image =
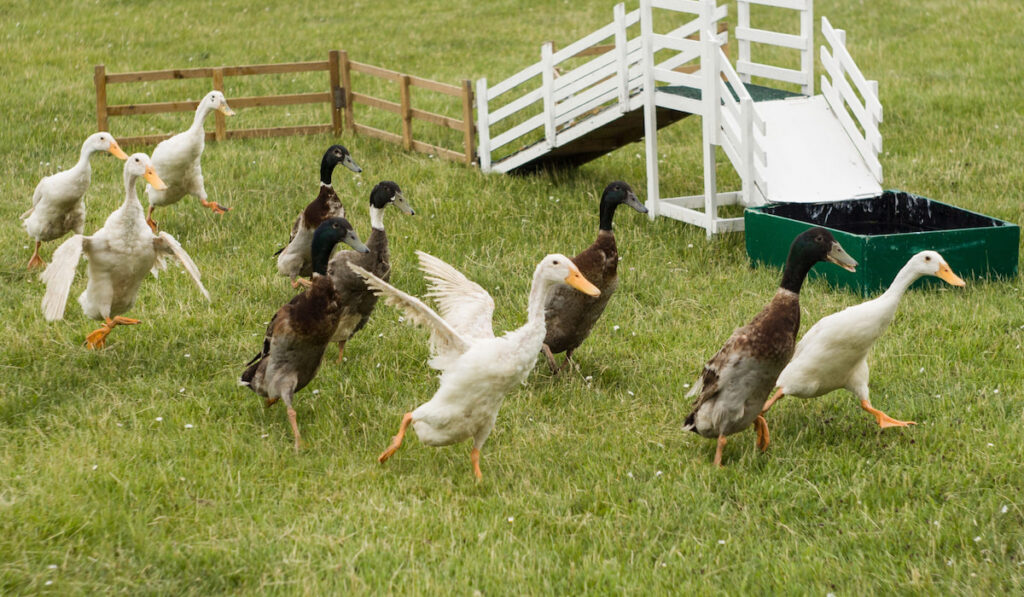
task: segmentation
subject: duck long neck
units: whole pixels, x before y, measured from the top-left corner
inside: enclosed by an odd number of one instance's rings
[[[317,242],[315,237],[311,248],[312,266],[313,272],[318,274],[325,275],[332,251],[336,243],[328,241]]]
[[[526,325],[534,325],[538,324],[543,325],[545,321],[545,308],[552,294],[556,287],[554,283],[540,278],[540,273],[538,269],[534,276],[528,301],[528,320]]]
[[[383,232],[385,230],[383,222],[383,213],[384,209],[375,207],[371,204],[369,210],[371,225],[371,229]]]
[[[330,162],[326,157],[321,161],[320,174],[320,179],[321,185],[329,187],[332,186],[332,176],[336,165],[334,162]]]
[[[87,173],[91,173],[90,157],[96,150],[87,143],[81,148],[79,160],[76,163],[72,168],[74,171]]]
[[[126,216],[134,216],[137,211],[140,215],[143,211],[141,203],[138,198],[136,186],[139,175],[126,171],[124,174],[125,198],[122,209]]]
[[[922,274],[914,270],[910,264],[906,264],[898,273],[886,291],[875,300],[877,304],[883,305],[887,308],[889,317],[895,314],[896,309],[902,297],[908,289]]]
[[[816,262],[808,260],[802,259],[795,260],[791,259],[787,259],[780,284],[780,288],[788,290],[798,295],[803,283],[809,272]]]
[[[206,118],[213,109],[206,101],[201,101],[199,106],[195,114],[193,122],[189,130],[194,133],[198,131],[203,133],[204,129],[204,123]]]
[[[612,222],[615,211],[619,204],[619,202],[602,200],[600,204],[600,219],[599,230],[610,231],[612,230]]]

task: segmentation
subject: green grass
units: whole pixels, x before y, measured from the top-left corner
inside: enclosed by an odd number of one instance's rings
[[[437,594],[724,593],[733,594],[1020,593],[1024,584],[1024,318],[1020,279],[910,293],[872,355],[875,406],[918,426],[881,432],[845,391],[816,400],[785,399],[771,412],[772,448],[756,454],[751,431],[731,439],[722,471],[711,467],[714,444],[680,429],[690,403],[683,395],[705,360],[772,295],[780,272],[748,267],[740,235],[712,239],[679,222],[618,213],[622,285],[590,340],[576,353],[582,371],[554,379],[539,365],[523,388],[509,395],[483,453],[484,482],[471,478],[467,446],[430,450],[413,437],[385,467],[375,462],[405,412],[433,394],[437,381],[427,366],[426,333],[397,323],[398,312],[383,306],[350,345],[342,367],[328,361],[296,403],[307,449],[295,456],[283,408],[269,409],[234,380],[260,345],[266,321],[293,294],[272,260],[296,213],[315,195],[319,158],[334,138],[322,136],[209,144],[203,159],[211,198],[236,208],[217,218],[189,199],[159,214],[162,226],[181,241],[200,267],[214,303],[207,305],[179,270],[146,281],[132,312],[143,324],[115,330],[105,351],[87,352],[80,344],[94,324],[71,299],[64,322],[45,323],[40,314],[41,282],[24,270],[30,244],[18,220],[39,177],[70,165],[95,122],[91,67],[102,62],[112,71],[322,59],[331,48],[347,49],[352,59],[451,83],[483,76],[497,82],[537,58],[542,41],[569,42],[611,20],[612,2],[291,3],[267,7],[252,2],[2,2],[0,169],[1,316],[5,340],[0,346],[0,593],[366,593]],[[889,185],[1015,222],[1024,222],[1020,139],[1024,137],[1024,47],[1019,42],[1022,8],[1015,0],[884,2],[818,1],[815,12],[848,31],[850,50],[868,77],[878,79],[885,108],[883,165]],[[530,272],[548,252],[576,253],[594,239],[599,191],[611,180],[624,179],[645,195],[642,146],[634,144],[573,172],[527,178],[492,176],[348,133],[340,139],[366,171],[357,176],[340,169],[335,182],[361,235],[368,235],[368,191],[380,178],[398,181],[419,215],[387,214],[396,285],[418,295],[425,289],[412,252],[420,248],[451,262],[494,294],[497,330],[521,325]],[[692,119],[661,132],[663,189],[672,193],[700,193],[699,121]],[[95,230],[122,199],[121,164],[108,156],[95,157],[87,230]],[[811,280],[803,292],[804,326],[861,299]],[[274,112],[240,109],[236,122],[272,120]],[[167,120],[178,130],[192,118],[183,113]],[[111,120],[114,135],[134,124]]]

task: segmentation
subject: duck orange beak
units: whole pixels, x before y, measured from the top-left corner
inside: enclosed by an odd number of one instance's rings
[[[947,264],[943,262],[940,266],[939,270],[936,275],[943,280],[948,283],[955,286],[961,287],[965,286],[965,281],[955,274]]]
[[[165,190],[167,187],[157,174],[151,165],[146,167],[144,178],[155,190]]]
[[[222,113],[227,116],[234,116],[235,112],[226,104],[228,103],[223,103],[216,109]]]
[[[116,157],[122,160],[127,160],[128,156],[120,147],[116,141],[112,141],[107,151]]]
[[[565,282],[570,286],[592,297],[598,297],[601,293],[599,289],[589,281],[574,267],[570,272],[570,274],[565,278]]]

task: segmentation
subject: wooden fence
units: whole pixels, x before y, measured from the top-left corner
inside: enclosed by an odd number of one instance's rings
[[[470,80],[464,80],[461,86],[450,85],[349,60],[346,51],[332,50],[325,61],[236,66],[208,67],[117,73],[107,73],[104,65],[97,65],[94,72],[98,130],[109,130],[109,118],[136,115],[195,111],[199,101],[179,101],[137,104],[107,105],[107,85],[179,79],[210,78],[212,89],[224,91],[224,78],[230,77],[309,72],[327,72],[326,90],[292,94],[226,98],[233,109],[308,104],[328,104],[332,122],[323,124],[242,129],[228,129],[224,115],[215,111],[215,131],[205,133],[208,140],[282,136],[325,133],[340,135],[346,126],[352,132],[400,144],[407,150],[431,153],[453,160],[471,163],[475,157],[472,86]],[[452,118],[412,107],[411,87],[418,87],[461,99],[461,119]],[[463,149],[459,151],[416,140],[413,136],[413,120],[419,120],[463,132]],[[398,103],[355,92],[352,88],[351,76],[354,72],[389,80],[398,84],[400,99]],[[353,107],[356,103],[398,114],[401,120],[401,133],[385,131],[356,122]],[[153,144],[168,138],[173,134],[157,134],[117,138],[122,145]]]

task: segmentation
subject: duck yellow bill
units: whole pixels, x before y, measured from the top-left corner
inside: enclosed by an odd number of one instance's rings
[[[160,178],[155,171],[152,166],[147,166],[144,174],[144,178],[155,190],[164,190],[168,187]]]
[[[221,105],[217,108],[220,112],[227,116],[232,116],[236,114],[226,103]]]
[[[590,296],[595,297],[600,296],[600,290],[590,282],[577,270],[573,270],[565,279],[565,282],[572,287]]]
[[[965,281],[955,274],[947,264],[942,264],[939,269],[936,275],[943,280],[948,283],[955,286],[961,287],[965,286]]]
[[[110,147],[108,149],[109,153],[122,160],[127,160],[128,156],[120,147],[116,141],[111,141]]]

